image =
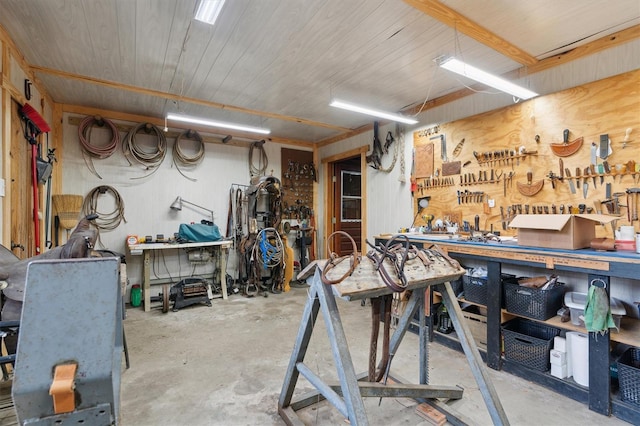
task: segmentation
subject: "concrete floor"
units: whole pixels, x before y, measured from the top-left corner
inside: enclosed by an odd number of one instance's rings
[[[159,308],[146,313],[141,308],[129,308],[124,322],[132,366],[122,374],[121,404],[121,425],[141,425],[284,425],[277,412],[277,403],[307,295],[307,287],[296,287],[287,293],[251,298],[234,295],[228,300],[214,299],[212,307],[193,306],[163,315]],[[586,406],[510,374],[489,369],[489,373],[511,425],[622,425],[627,423],[591,412]],[[430,348],[430,383],[435,385],[460,386],[465,389],[463,399],[450,403],[450,407],[464,416],[472,425],[490,425],[491,421],[484,402],[462,353],[431,343]],[[356,372],[366,371],[370,328],[370,308],[359,303],[339,300],[338,303]],[[368,419],[372,425],[425,425],[429,424],[415,413],[416,402],[405,398],[385,398],[379,407],[376,398],[365,398]],[[323,323],[316,326],[304,363],[326,380],[338,380]],[[415,334],[408,332],[392,364],[392,374],[414,383],[418,381],[418,340]],[[307,425],[343,425],[348,424],[338,411],[325,402],[299,411],[300,416]],[[298,382],[295,395],[300,395],[313,389],[302,377]]]

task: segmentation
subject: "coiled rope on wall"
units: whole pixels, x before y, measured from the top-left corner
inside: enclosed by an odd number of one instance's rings
[[[173,162],[180,174],[192,181],[197,181],[197,179],[186,176],[181,168],[193,168],[200,164],[204,157],[205,151],[203,139],[197,131],[190,130],[186,130],[177,137],[173,147]],[[197,142],[198,144],[197,150],[195,154],[191,156],[186,155],[182,149],[180,144],[183,139],[193,140]]]
[[[110,157],[115,151],[120,141],[120,136],[117,128],[113,122],[105,118],[98,116],[86,116],[80,123],[78,127],[78,136],[82,151],[84,161],[91,173],[101,179],[103,178],[96,172],[92,158],[103,159]],[[92,143],[91,134],[95,126],[104,127],[105,125],[111,130],[111,138],[108,143],[100,145]]]
[[[99,216],[93,221],[98,230],[99,235],[101,231],[111,231],[117,228],[122,221],[126,222],[124,214],[124,202],[117,190],[110,186],[102,185],[95,188],[88,193],[84,200],[82,210],[84,216],[95,213]],[[114,207],[112,211],[106,212],[102,212],[98,210],[98,203],[100,195],[110,194],[113,199],[113,203]],[[101,239],[98,235],[98,241]]]
[[[251,177],[256,176],[264,175],[268,165],[268,158],[264,148],[265,141],[261,140],[252,143],[249,149],[249,153],[248,157],[249,163],[250,173]],[[258,167],[254,166],[253,158],[255,149],[258,149],[260,156],[258,160]]]
[[[140,165],[146,170],[152,170],[150,174],[132,179],[138,179],[147,177],[154,173],[164,160],[166,153],[166,138],[164,132],[156,126],[150,123],[141,123],[132,128],[125,137],[122,144],[123,153],[130,165],[134,164],[131,160]],[[142,130],[148,134],[153,133],[156,137],[156,145],[151,149],[144,147],[136,141],[136,135]]]

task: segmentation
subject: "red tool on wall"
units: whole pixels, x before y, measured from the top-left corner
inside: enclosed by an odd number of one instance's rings
[[[33,189],[33,210],[35,253],[40,255],[40,234],[38,213],[39,211],[39,192],[38,185],[40,180],[46,181],[51,171],[51,164],[41,159],[40,163],[41,165],[40,169],[38,168],[39,150],[39,144],[37,138],[41,133],[46,133],[51,130],[44,118],[31,106],[26,102],[19,110],[20,117],[25,122],[24,133],[25,138],[31,146],[32,185]]]

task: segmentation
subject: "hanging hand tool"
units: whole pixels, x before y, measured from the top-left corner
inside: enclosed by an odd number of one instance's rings
[[[503,196],[506,197],[506,195],[507,189],[506,191],[507,185],[507,178],[506,175],[503,181]]]
[[[524,207],[524,212],[525,214],[529,214],[530,206],[527,204],[525,204]]]
[[[588,183],[589,167],[586,167],[584,170],[583,183],[583,196],[586,200],[588,192],[588,187],[589,189]]]
[[[594,190],[596,187],[596,181],[597,177],[595,167],[592,163],[589,168],[593,182]]]
[[[604,134],[600,136],[599,157],[602,159],[606,159],[608,156],[612,154],[611,142],[610,141],[608,134]]]
[[[456,158],[460,153],[465,142],[465,138],[462,138],[461,140],[456,146],[453,151],[452,156],[454,158]]]
[[[529,171],[527,174],[527,183],[517,182],[517,187],[519,191],[522,195],[528,196],[532,196],[536,194],[542,190],[544,183],[544,179],[540,180],[536,182],[533,182],[533,172]]]
[[[622,148],[625,148],[628,143],[632,142],[631,138],[630,140],[630,135],[633,129],[631,128],[627,128],[625,132],[625,136],[624,136],[622,144]]]
[[[504,208],[505,207],[501,206],[500,207],[501,223],[503,231],[504,230],[506,230],[506,224],[504,212]]]
[[[430,140],[436,139],[440,139],[441,145],[441,158],[443,162],[448,162],[446,144],[446,138],[445,134],[442,134],[430,137]]]
[[[480,220],[480,219],[479,215],[475,215],[474,220],[474,229],[475,231],[479,231],[480,229],[480,224],[479,226]]]
[[[576,186],[579,190],[581,187],[581,183],[580,185],[581,177],[582,173],[580,168],[578,167],[577,166],[575,171],[576,175]]]
[[[563,143],[559,144],[553,142],[550,146],[554,154],[561,157],[566,157],[571,155],[578,151],[582,145],[583,141],[583,137],[578,138],[573,141],[569,142],[569,130],[565,129],[563,132]]]
[[[551,212],[552,214],[556,214],[557,213],[557,209],[555,204],[552,204],[551,207]]]
[[[569,184],[570,190],[572,194],[576,194],[576,190],[575,187],[569,168],[565,168],[565,172],[566,178]]]
[[[631,175],[632,179],[634,182],[635,184],[636,168],[636,164],[634,160],[629,160],[626,165],[626,169],[627,173]]]
[[[600,185],[602,186],[604,183],[604,168],[603,164],[598,164],[597,167],[597,172],[599,176],[600,180]]]
[[[604,172],[608,175],[610,175],[611,170],[609,164],[607,160],[603,161],[602,165],[604,169]]]
[[[628,221],[632,224],[633,222],[638,220],[638,196],[640,193],[640,188],[629,188],[626,190],[627,198],[627,211]]]

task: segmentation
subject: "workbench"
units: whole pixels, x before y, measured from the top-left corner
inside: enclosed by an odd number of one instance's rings
[[[557,379],[547,373],[540,373],[501,358],[501,317],[506,311],[502,310],[503,295],[501,277],[503,264],[559,271],[569,271],[586,274],[589,283],[598,278],[606,283],[606,290],[610,292],[611,278],[631,279],[631,285],[640,287],[638,277],[640,254],[627,251],[603,252],[590,249],[568,250],[518,246],[515,241],[501,242],[472,242],[445,235],[441,236],[417,234],[407,234],[413,244],[426,247],[435,244],[452,257],[460,261],[467,260],[487,264],[487,336],[486,363],[490,368],[507,371],[550,388],[564,395],[587,404],[591,410],[607,416],[612,414],[633,424],[640,424],[640,407],[611,398],[610,359],[610,341],[636,346],[640,346],[640,320],[633,318],[624,318],[620,332],[601,335],[589,332],[589,387],[586,389],[566,380]],[[557,316],[543,322],[549,325],[569,331],[587,332],[584,328],[575,326],[568,322],[563,324]],[[376,243],[385,241],[391,236],[384,235],[376,237]]]
[[[227,253],[232,244],[231,240],[219,240],[221,241],[203,242],[175,243],[148,243],[132,245],[128,245],[129,255],[136,256],[143,255],[142,291],[144,311],[150,311],[150,292],[151,280],[150,273],[151,253],[157,251],[187,249],[194,249],[211,247],[214,251],[219,264],[222,296],[224,300],[228,299],[226,279],[226,267]]]

